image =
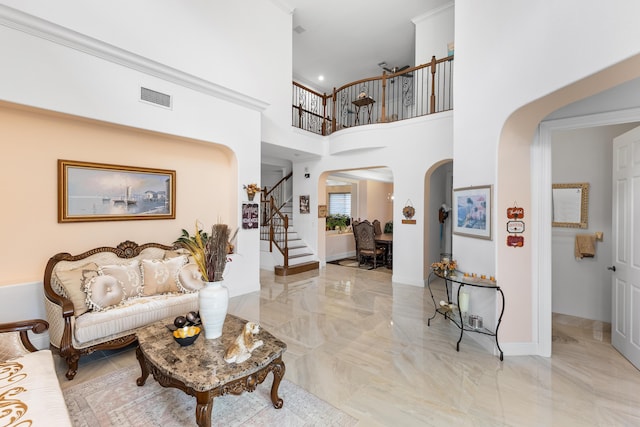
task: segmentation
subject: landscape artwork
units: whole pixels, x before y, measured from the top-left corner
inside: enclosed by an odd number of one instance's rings
[[[58,160],[58,167],[58,222],[71,222],[94,221],[152,219],[175,219],[175,171],[147,168],[63,160]]]

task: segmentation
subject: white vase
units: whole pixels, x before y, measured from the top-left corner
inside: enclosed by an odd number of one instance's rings
[[[223,285],[221,280],[214,282],[205,282],[205,286],[199,290],[199,312],[206,339],[212,339],[219,338],[222,334],[222,330],[228,307],[229,298],[228,289]]]

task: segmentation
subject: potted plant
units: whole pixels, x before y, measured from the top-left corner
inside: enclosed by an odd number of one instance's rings
[[[341,214],[336,214],[326,217],[326,230],[338,230],[343,231],[347,228],[350,223],[350,219],[347,215]]]
[[[243,188],[246,190],[248,198],[251,202],[254,198],[255,194],[261,192],[261,188],[256,183],[252,183],[247,185],[243,185]]]

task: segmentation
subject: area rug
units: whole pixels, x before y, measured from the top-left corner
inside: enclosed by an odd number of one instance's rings
[[[130,427],[155,426],[172,427],[195,426],[195,398],[177,389],[161,387],[150,375],[143,387],[136,386],[136,380],[140,375],[140,367],[131,366],[97,378],[93,380],[70,387],[63,391],[74,427],[102,427],[107,426]],[[270,399],[271,375],[252,393],[246,392],[238,396],[227,395],[213,399],[212,426],[352,426],[358,423],[356,419],[338,409],[285,379],[281,382],[278,393],[285,403],[281,409],[274,409]]]
[[[347,258],[343,259],[326,262],[328,263],[346,267],[351,267],[364,269],[372,269],[372,265],[367,265],[363,264],[359,266],[358,260],[355,258]],[[386,268],[381,262],[376,270],[379,271],[391,273],[393,270]]]

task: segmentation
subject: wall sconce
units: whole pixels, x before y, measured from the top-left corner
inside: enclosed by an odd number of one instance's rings
[[[394,199],[394,194],[392,193],[388,193],[387,196],[387,200],[389,203],[393,203]]]

